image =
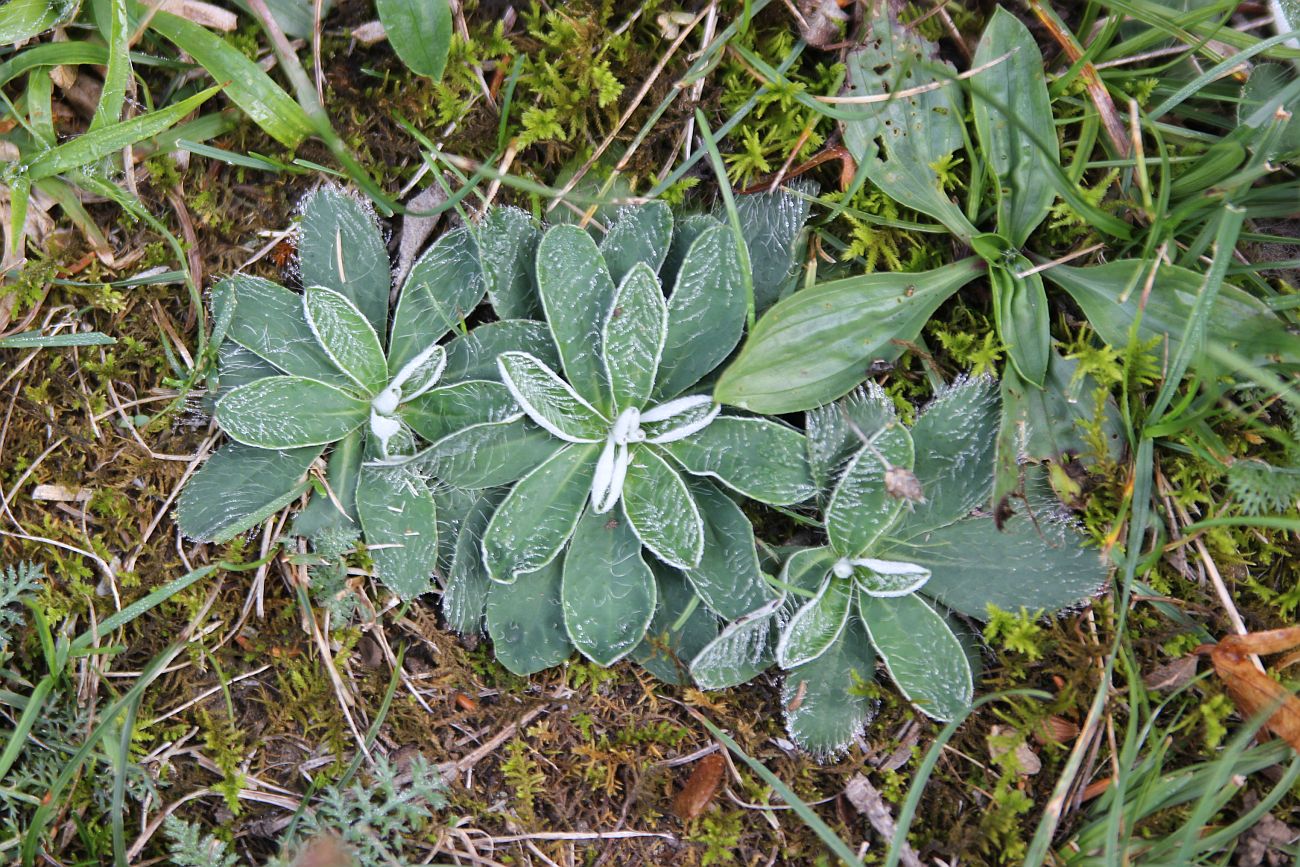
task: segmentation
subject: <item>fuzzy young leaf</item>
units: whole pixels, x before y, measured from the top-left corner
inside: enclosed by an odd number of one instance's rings
[[[617,218],[610,227],[600,245],[601,253],[613,281],[620,284],[636,264],[645,264],[652,273],[657,273],[664,262],[670,245],[673,222],[670,208],[662,201],[653,201],[642,205],[625,207],[619,211]]]
[[[603,330],[602,352],[614,409],[641,408],[650,397],[663,350],[668,321],[667,307],[656,276],[649,266],[638,261],[628,271],[617,290]]]
[[[797,431],[778,422],[765,419],[724,417],[716,419],[698,433],[665,445],[666,451],[691,474],[713,477],[747,497],[770,504],[783,505],[800,502],[812,496],[816,491],[808,464],[803,436]]]
[[[860,734],[873,715],[872,701],[857,688],[860,683],[874,680],[875,654],[861,623],[855,618],[850,618],[838,639],[813,661],[793,668],[785,673],[780,701],[785,709],[786,728],[792,739],[819,759],[829,758],[841,752]]]
[[[356,493],[356,509],[364,532],[368,551],[375,564],[376,576],[402,600],[411,599],[432,589],[432,575],[438,563],[436,507],[432,496],[424,482],[408,470],[362,467]]]
[[[971,703],[973,696],[972,671],[964,649],[943,618],[917,594],[885,599],[859,593],[859,609],[872,643],[900,691],[925,714],[937,720],[946,721],[958,718]]]
[[[858,558],[850,561],[854,569],[853,576],[858,587],[866,594],[879,597],[896,597],[910,594],[922,588],[931,576],[930,570],[912,563],[866,558]]]
[[[317,340],[303,312],[303,301],[301,296],[270,281],[246,275],[235,275],[224,280],[214,289],[214,293],[230,294],[237,300],[228,306],[232,310],[226,337],[290,375],[310,378],[337,385],[349,385],[353,381],[339,370]]]
[[[379,338],[361,311],[345,296],[333,290],[317,286],[308,286],[303,293],[303,308],[304,316],[322,348],[338,369],[368,393],[373,395],[382,389],[387,380],[387,364]]]
[[[307,200],[304,207],[298,248],[302,281],[304,286],[322,286],[334,290],[349,299],[364,315],[378,335],[386,334],[391,280],[389,259],[373,213],[357,200],[340,190],[325,186]]]
[[[633,650],[641,641],[654,614],[656,600],[655,577],[641,556],[639,540],[626,521],[597,514],[589,507],[578,524],[565,555],[561,593],[566,628],[571,641],[585,656],[602,666],[609,666]]]
[[[782,668],[789,669],[815,660],[840,638],[847,622],[855,591],[852,581],[833,574],[827,576],[817,594],[796,612],[784,629],[776,649],[777,664]]]
[[[862,555],[885,533],[901,511],[903,502],[887,490],[885,475],[888,467],[899,467],[910,470],[914,462],[913,444],[910,435],[900,424],[879,431],[863,431],[867,436],[874,437],[874,443],[864,446],[850,462],[831,496],[826,512],[826,531],[832,547],[842,556],[855,557]]]
[[[217,401],[216,414],[222,429],[233,439],[244,444],[267,449],[288,449],[327,444],[339,440],[365,422],[369,415],[368,403],[333,386],[303,377],[280,376],[259,380],[232,390]]]
[[[561,600],[562,560],[556,559],[536,571],[519,575],[517,580],[508,587],[494,582],[489,589],[486,610],[486,624],[489,635],[492,639],[496,658],[507,670],[519,676],[526,676],[564,662],[574,650],[566,634]]]
[[[287,451],[272,451],[231,442],[211,456],[187,483],[180,496],[177,513],[177,520],[182,533],[193,540],[223,543],[259,524],[300,496],[306,485],[304,478],[310,466],[321,453],[321,447],[308,447]]]
[[[706,690],[726,688],[748,682],[773,663],[775,617],[784,600],[779,597],[762,608],[752,612],[724,627],[717,637],[702,648],[690,661],[690,670],[697,684]]]
[[[610,309],[615,287],[595,243],[585,231],[570,225],[560,225],[547,231],[538,246],[536,271],[539,293],[568,381],[576,392],[598,408],[607,408],[607,386],[601,356],[601,328]]]
[[[634,449],[623,490],[622,503],[626,517],[643,544],[665,563],[683,570],[697,567],[703,555],[704,533],[699,511],[684,481],[670,465],[648,446]]]
[[[553,371],[537,359],[525,353],[507,352],[497,357],[502,380],[521,408],[534,422],[555,436],[567,442],[592,443],[604,440],[609,428],[609,422],[589,403]]]

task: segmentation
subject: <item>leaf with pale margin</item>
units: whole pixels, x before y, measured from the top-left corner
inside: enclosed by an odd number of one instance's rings
[[[520,352],[507,352],[499,355],[497,361],[502,380],[521,408],[534,422],[555,436],[568,442],[589,443],[602,441],[608,435],[610,424],[599,412],[553,371],[533,356]]]
[[[441,379],[448,384],[466,380],[499,380],[500,375],[496,360],[503,352],[516,351],[529,353],[553,370],[560,367],[559,358],[545,323],[529,320],[510,319],[482,324],[445,344],[447,362]]]
[[[826,760],[842,752],[864,728],[874,715],[873,700],[862,693],[859,683],[874,681],[875,653],[858,618],[850,618],[839,638],[816,659],[786,672],[781,690],[781,703],[785,710],[786,730],[796,743],[819,760]]]
[[[840,400],[808,411],[805,418],[805,424],[808,460],[815,484],[826,491],[832,487],[854,455],[862,448],[863,436],[897,422],[897,413],[893,402],[878,384],[870,380]]]
[[[523,417],[514,421],[473,425],[442,438],[422,454],[418,462],[435,477],[450,485],[471,489],[486,488],[509,484],[522,478],[546,461],[565,445]]]
[[[683,569],[691,569],[699,564],[703,554],[704,534],[701,516],[686,484],[672,467],[649,446],[633,448],[622,496],[623,512],[642,543],[666,564]]]
[[[826,510],[826,531],[832,547],[841,555],[851,557],[861,556],[889,529],[902,509],[903,502],[887,492],[885,481],[886,464],[882,463],[881,456],[892,466],[911,470],[914,458],[912,439],[906,429],[899,424],[887,428],[875,438],[874,447],[865,445],[850,462],[832,494]],[[877,431],[863,431],[873,437]]]
[[[911,430],[915,453],[914,473],[922,487],[925,502],[913,504],[913,510],[904,517],[903,527],[920,529],[945,525],[968,515],[989,498],[999,417],[998,385],[990,376],[972,379],[960,379],[940,390],[921,412]]]
[[[826,577],[815,596],[799,608],[783,629],[776,648],[776,661],[781,668],[789,669],[815,660],[831,646],[841,635],[847,622],[855,590],[853,582],[833,574]]]
[[[310,378],[337,385],[350,385],[353,381],[341,372],[321,347],[305,318],[302,307],[302,299],[298,294],[270,281],[245,275],[235,275],[222,281],[217,288],[228,287],[235,299],[227,337],[288,374]]]
[[[726,620],[735,619],[772,601],[776,594],[768,584],[760,568],[752,524],[738,505],[726,494],[705,479],[690,479],[688,485],[703,521],[704,537],[703,555],[698,566],[683,573],[695,592],[709,609]]]
[[[778,422],[766,419],[721,416],[702,430],[686,438],[669,443],[663,447],[689,473],[712,477],[749,498],[773,505],[785,505],[800,502],[812,496],[816,491],[806,457],[804,438],[801,433]]]
[[[616,291],[602,334],[602,354],[615,409],[641,408],[650,397],[663,350],[668,321],[667,306],[655,274],[648,265],[639,261],[629,270]]]
[[[322,286],[337,291],[349,299],[362,312],[378,335],[385,334],[388,322],[389,294],[392,280],[389,259],[374,214],[369,208],[339,189],[324,186],[304,202],[298,245],[300,270],[303,286]]]
[[[223,430],[236,441],[262,448],[283,449],[326,444],[339,440],[365,422],[369,416],[369,404],[331,385],[306,378],[283,376],[263,379],[231,390],[216,403],[216,417]]]
[[[894,597],[906,595],[917,591],[927,583],[931,575],[930,570],[912,563],[871,558],[856,558],[851,561],[854,571],[854,580],[859,588],[869,595],[879,597]]]
[[[481,494],[499,492],[484,492],[461,489],[445,484],[435,485],[430,479],[430,488],[435,502],[437,518],[439,578],[448,575],[454,560],[456,545],[462,533],[462,527],[478,502]],[[481,539],[482,527],[474,537],[476,544]],[[415,471],[420,472],[417,466],[410,467]],[[482,575],[486,581],[486,572]]]
[[[859,610],[872,644],[884,662],[891,677],[905,697],[927,715],[936,720],[949,721],[960,717],[973,700],[973,682],[970,664],[962,645],[942,617],[918,595],[884,598],[858,594]]]
[[[356,493],[356,510],[364,532],[368,552],[374,563],[376,576],[401,599],[410,600],[433,589],[432,578],[438,559],[436,507],[432,496],[423,480],[407,470],[362,467]]]
[[[536,270],[538,289],[550,328],[568,381],[576,392],[598,408],[607,409],[608,393],[601,353],[601,330],[615,293],[615,286],[594,242],[588,234],[575,226],[561,225],[548,230],[538,245]]]
[[[254,353],[231,341],[227,341],[218,348],[217,392],[213,397],[218,398],[232,389],[258,380],[280,375],[280,370]]]
[[[652,201],[641,205],[626,206],[620,210],[601,243],[600,250],[613,282],[620,283],[636,264],[645,264],[654,274],[662,267],[670,245],[673,225],[671,210],[666,203]]]
[[[655,577],[641,556],[641,543],[626,521],[597,514],[589,507],[579,522],[565,554],[561,592],[566,630],[571,641],[583,655],[599,665],[609,666],[632,651],[642,640],[654,614],[656,601]]]
[[[489,588],[486,610],[486,622],[488,633],[493,640],[496,659],[508,670],[517,676],[526,676],[564,662],[573,650],[565,631],[561,599],[562,561],[557,559],[534,572],[523,574],[510,587],[494,583]]]
[[[690,248],[697,238],[709,229],[723,225],[722,221],[706,214],[691,214],[675,221],[672,239],[663,265],[658,269],[661,285],[666,286],[675,285],[682,264]]]
[[[305,287],[302,298],[304,316],[321,346],[337,368],[368,393],[374,395],[383,388],[388,379],[386,359],[378,336],[364,315],[347,297],[336,291],[320,286]]]
[[[541,313],[541,303],[534,288],[535,276],[535,255],[541,232],[533,218],[522,210],[512,207],[494,207],[474,229],[481,257],[481,266],[488,296],[496,313],[504,319],[532,319]]]
[[[200,541],[223,543],[259,524],[296,499],[305,488],[305,475],[322,450],[317,446],[285,451],[267,450],[230,442],[208,458],[185,486],[179,498],[177,520],[181,532],[188,538]]]
[[[481,538],[501,498],[494,492],[484,494],[477,499],[462,522],[456,537],[455,550],[441,602],[443,615],[449,627],[462,634],[477,634],[481,632],[483,618],[491,583],[482,560]]]
[[[721,410],[708,395],[693,395],[674,399],[647,409],[641,413],[639,424],[646,437],[646,441],[655,444],[664,444],[685,438],[701,430],[713,421]]]
[[[818,188],[815,182],[800,179],[789,182],[780,189],[736,196],[735,206],[748,251],[752,270],[756,309],[761,312],[778,300],[794,269],[796,241],[810,214],[812,202],[807,196],[815,196]]]
[[[389,375],[394,375],[411,360],[469,316],[482,300],[485,288],[479,265],[477,246],[467,230],[461,229],[443,234],[413,265],[404,285],[394,314],[388,353]]]
[[[655,614],[643,640],[633,654],[633,659],[657,678],[667,683],[685,687],[692,684],[688,662],[717,636],[719,627],[716,618],[697,603],[695,594],[682,572],[657,563],[652,565],[658,592]],[[676,626],[684,615],[686,621]]]
[[[690,669],[693,677],[701,689],[710,690],[730,687],[748,682],[772,664],[774,657],[774,634],[777,613],[781,608],[785,598],[779,597],[767,605],[725,626],[720,633],[690,660]]]
[[[399,417],[427,441],[433,443],[473,425],[510,421],[521,417],[522,413],[513,397],[505,386],[497,382],[481,380],[467,380],[456,384],[433,389],[399,407]]]
[[[484,559],[491,579],[503,583],[513,583],[520,574],[537,570],[553,560],[571,536],[588,500],[598,447],[588,445],[563,448],[515,484],[491,520],[482,540]]]

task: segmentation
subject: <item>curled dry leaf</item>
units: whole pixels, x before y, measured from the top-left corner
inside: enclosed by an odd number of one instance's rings
[[[672,804],[674,812],[681,818],[688,821],[700,816],[712,801],[722,781],[725,767],[725,760],[721,754],[716,752],[705,756],[697,762],[686,782],[674,797]]]
[[[1300,649],[1300,625],[1281,629],[1229,636],[1213,645],[1202,645],[1194,652],[1209,655],[1215,670],[1243,715],[1249,717],[1262,713],[1270,713],[1260,732],[1262,738],[1266,730],[1282,738],[1296,750],[1300,750],[1300,699],[1266,673],[1257,669],[1248,658],[1250,654],[1267,655]],[[1300,654],[1293,652],[1282,661],[1282,667],[1300,660]]]
[[[292,863],[292,867],[357,867],[358,863],[351,849],[338,836],[331,834],[322,834],[311,839],[296,856]]]

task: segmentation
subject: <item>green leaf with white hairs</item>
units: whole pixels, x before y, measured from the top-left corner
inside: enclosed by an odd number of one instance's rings
[[[435,386],[441,380],[446,364],[446,351],[442,346],[434,344],[428,347],[405,364],[390,380],[381,401],[384,405],[394,399],[401,403],[417,398]]]
[[[781,597],[725,626],[720,633],[690,660],[690,670],[699,687],[706,690],[726,688],[748,682],[771,665],[774,658],[776,616],[785,600]]]
[[[688,390],[716,368],[735,348],[743,332],[746,314],[746,298],[734,236],[728,226],[715,224],[701,232],[690,245],[676,273],[676,279],[668,304],[668,328],[655,388],[656,399],[667,399]]]
[[[441,79],[450,51],[454,22],[449,0],[376,0],[375,7],[392,47],[404,64],[414,73],[437,81]]]
[[[561,594],[566,628],[571,641],[583,655],[602,666],[612,665],[639,645],[654,615],[656,599],[655,577],[641,555],[641,543],[626,521],[595,513],[589,506],[579,522],[565,553]]]
[[[489,592],[492,585],[482,559],[481,539],[491,517],[500,502],[500,496],[493,492],[484,494],[477,499],[462,522],[456,537],[454,554],[441,602],[443,615],[449,627],[462,634],[477,634],[482,631],[482,622]]]
[[[600,250],[613,282],[620,283],[638,263],[646,265],[653,275],[663,264],[671,242],[673,219],[669,206],[662,201],[652,201],[641,205],[627,206],[621,209],[602,240]]]
[[[534,572],[523,574],[510,586],[493,583],[489,589],[486,610],[487,632],[492,639],[496,658],[506,669],[518,676],[526,676],[564,662],[571,654],[573,649],[566,634],[561,599],[562,561],[557,559]]]
[[[649,265],[638,261],[627,272],[616,292],[604,326],[602,338],[602,354],[610,386],[613,406],[620,410],[631,407],[640,409],[650,397],[663,350],[668,321],[667,306],[657,279]]]
[[[721,416],[697,433],[662,447],[691,474],[711,477],[748,497],[768,504],[783,505],[804,501],[816,492],[807,459],[804,438],[801,433],[778,422],[766,419]]]
[[[609,432],[609,422],[589,403],[553,371],[536,358],[526,353],[506,352],[497,357],[503,383],[518,403],[519,407],[537,424],[555,436],[568,442],[593,443],[603,440]]]
[[[590,445],[575,445],[563,448],[515,484],[492,518],[483,538],[483,553],[490,577],[500,583],[513,583],[520,574],[541,568],[555,558],[572,534],[588,500],[598,447]]]
[[[678,398],[645,409],[640,415],[639,424],[642,432],[646,434],[646,441],[655,444],[664,444],[683,439],[696,433],[711,424],[720,412],[720,408],[708,395],[692,395]]]
[[[850,462],[832,494],[826,510],[826,531],[832,547],[842,556],[855,557],[864,554],[891,526],[902,508],[903,501],[891,495],[886,488],[885,474],[889,467],[911,470],[914,461],[912,440],[906,429],[900,425],[893,425],[878,431],[862,431],[875,442],[864,446]]]
[[[594,240],[584,231],[573,225],[559,225],[546,232],[538,246],[536,271],[539,294],[568,381],[577,393],[598,408],[608,409],[608,390],[602,358],[601,331],[615,293],[615,287]]]
[[[363,467],[357,485],[356,508],[365,536],[367,551],[374,563],[376,577],[402,600],[410,600],[433,589],[432,578],[438,558],[436,505],[424,481],[408,470]]]
[[[869,381],[837,402],[810,410],[804,418],[809,465],[815,482],[820,489],[831,489],[849,462],[862,447],[864,437],[887,426],[899,424],[897,413],[892,400],[876,383]]]
[[[896,597],[910,594],[922,588],[931,577],[930,569],[912,563],[871,558],[856,558],[851,561],[854,580],[859,588],[868,595],[880,597]]]
[[[394,313],[388,352],[389,373],[393,376],[409,361],[458,325],[473,312],[483,298],[485,287],[478,260],[477,246],[467,230],[460,229],[443,234],[413,265],[404,284]]]
[[[306,377],[338,385],[350,385],[353,381],[339,370],[317,340],[303,312],[302,296],[269,281],[247,275],[235,275],[220,282],[215,289],[231,293],[236,300],[232,308],[227,337],[290,375]]]
[[[496,358],[502,353],[513,351],[528,353],[553,370],[559,369],[560,362],[548,329],[544,323],[530,320],[510,319],[478,325],[466,334],[457,337],[445,344],[447,363],[441,379],[448,384],[464,380],[501,380]]]
[[[328,444],[342,438],[365,422],[370,414],[368,403],[336,387],[307,378],[283,376],[264,379],[231,390],[216,403],[216,416],[223,430],[236,441],[261,448],[286,449]]]
[[[748,250],[753,276],[756,309],[761,312],[777,301],[789,282],[795,263],[796,241],[810,214],[812,202],[807,196],[816,196],[817,184],[801,179],[784,182],[780,189],[735,196],[735,206]]]
[[[855,591],[852,581],[830,574],[823,582],[816,595],[799,608],[783,629],[775,651],[777,664],[785,670],[814,661],[840,638],[847,622]]]
[[[373,212],[357,199],[336,188],[324,187],[308,197],[303,207],[298,247],[301,276],[304,286],[322,286],[336,291],[352,301],[370,323],[377,334],[383,335],[387,331],[390,290],[392,283],[389,259]]]
[[[1023,246],[1034,229],[1045,219],[1055,198],[1054,182],[1046,166],[1060,164],[1054,116],[1045,78],[1042,56],[1031,33],[1015,14],[997,6],[979,42],[971,65],[982,70],[971,77],[972,111],[981,147],[996,182],[999,230],[1016,247]],[[1034,130],[1050,151],[1045,152],[1025,134],[1023,126]]]
[[[661,561],[680,569],[691,569],[699,564],[703,555],[704,531],[699,511],[685,483],[675,470],[650,447],[641,446],[633,450],[622,494],[623,511],[638,537]]]
[[[654,617],[641,644],[633,653],[634,660],[661,681],[680,686],[692,685],[688,662],[717,636],[719,627],[716,618],[700,605],[684,573],[661,564],[652,564],[658,592],[658,599]]]
[[[704,532],[703,555],[698,566],[683,573],[705,605],[716,614],[727,619],[735,619],[770,602],[777,594],[768,584],[760,568],[752,525],[740,507],[727,495],[707,480],[691,478],[688,482],[692,497],[700,511]]]
[[[261,379],[281,375],[280,370],[254,353],[231,341],[227,341],[218,348],[218,369],[217,380],[218,388],[215,395],[210,392],[210,396],[218,398],[233,388]]]
[[[921,596],[914,594],[890,599],[858,594],[859,610],[872,644],[878,652],[895,684],[908,700],[933,719],[947,721],[960,717],[973,700],[973,682],[970,664],[962,645],[942,617]]]
[[[347,297],[333,290],[318,286],[305,287],[302,298],[304,316],[321,346],[337,368],[372,396],[382,389],[388,379],[386,359],[379,339],[374,329],[361,312]]]
[[[444,437],[423,453],[419,461],[432,475],[451,485],[471,489],[486,488],[509,484],[524,477],[564,447],[563,443],[524,417],[513,421],[473,425]]]
[[[535,287],[535,254],[542,233],[535,220],[525,212],[515,207],[493,207],[474,230],[481,256],[481,265],[488,296],[496,313],[504,319],[531,319],[541,314],[541,303]]]
[[[188,482],[180,495],[176,520],[185,537],[199,541],[223,543],[261,523],[299,497],[306,487],[305,474],[321,452],[321,447],[308,447],[287,451],[267,450],[230,442],[208,458]]]
[[[468,380],[451,385],[435,388],[404,404],[398,409],[398,414],[413,430],[430,443],[435,443],[470,426],[510,421],[521,417],[522,413],[510,392],[501,383],[482,380]]]
[[[991,377],[958,381],[938,391],[932,400],[920,413],[911,431],[915,452],[914,474],[922,487],[925,502],[913,505],[913,511],[904,516],[904,527],[919,528],[942,526],[965,517],[987,501],[990,491],[995,447],[999,423],[998,385]]]
[[[827,760],[842,752],[864,729],[873,716],[873,700],[863,693],[859,684],[873,682],[875,672],[875,654],[861,623],[851,616],[837,640],[814,660],[786,671],[780,699],[785,712],[786,728],[792,739],[819,760]]]

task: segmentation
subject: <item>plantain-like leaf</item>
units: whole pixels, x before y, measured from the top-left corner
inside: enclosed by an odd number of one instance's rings
[[[971,77],[972,111],[982,150],[996,181],[999,230],[1017,247],[1023,246],[1032,232],[1047,215],[1055,196],[1053,182],[1044,165],[1059,165],[1056,129],[1040,51],[1031,33],[1017,16],[999,5],[986,27],[971,64],[982,70]],[[1045,153],[1024,132],[1021,126],[1031,128],[1049,149]]]
[[[690,473],[712,477],[749,498],[770,504],[783,505],[801,502],[816,492],[807,459],[804,438],[799,432],[773,420],[722,416],[715,419],[704,429],[688,437],[666,444],[663,448]]]
[[[436,81],[441,79],[449,54],[453,29],[453,14],[449,0],[376,0],[375,7],[392,47],[402,61],[411,71]]]
[[[435,443],[421,456],[421,464],[434,476],[451,485],[471,489],[488,488],[515,482],[542,464],[563,446],[548,432],[522,418],[513,421],[473,425],[450,435]]]
[[[635,661],[662,681],[679,686],[692,685],[689,661],[717,636],[719,627],[716,618],[701,605],[683,573],[660,564],[652,564],[658,592],[655,614],[643,640],[633,654]]]
[[[652,273],[658,272],[666,257],[672,237],[673,218],[669,206],[660,200],[622,208],[600,244],[600,251],[613,281],[620,284],[636,264],[645,264]]]
[[[383,335],[387,330],[390,286],[392,282],[389,259],[373,212],[353,197],[336,188],[324,187],[308,197],[303,207],[298,246],[302,282],[304,286],[322,286],[336,291],[348,298],[366,317],[377,334]]]
[[[267,450],[230,442],[208,458],[185,486],[179,498],[177,520],[182,533],[193,540],[223,543],[261,523],[300,496],[306,486],[305,475],[322,450],[319,446],[284,451]]]
[[[921,596],[914,594],[891,598],[874,597],[866,594],[858,594],[859,610],[872,644],[882,659],[892,679],[906,698],[932,719],[947,721],[957,718],[969,707],[973,697],[973,681],[970,663],[962,646],[945,621]]]
[[[659,400],[674,397],[692,387],[721,363],[735,348],[743,332],[746,314],[746,300],[735,241],[729,227],[714,223],[703,231],[692,241],[677,271],[673,290],[668,302],[669,320],[667,335],[656,381],[655,397]]]
[[[517,580],[509,587],[494,583],[489,588],[486,609],[486,623],[488,632],[493,641],[495,657],[507,670],[519,676],[526,676],[564,662],[573,650],[565,631],[561,598],[562,559],[556,559],[536,571],[519,575]]]
[[[844,395],[860,383],[868,366],[875,361],[892,361],[903,352],[900,342],[914,341],[927,320],[943,302],[982,271],[983,262],[970,258],[929,272],[869,274],[833,281],[802,290],[776,304],[761,318],[735,361],[725,369],[715,388],[715,400],[757,412],[776,414],[812,409]]]
[[[267,280],[246,275],[234,275],[223,280],[214,291],[227,290],[236,298],[227,333],[228,338],[290,375],[306,377],[338,385],[348,385],[353,381],[339,371],[317,340],[304,316],[301,296]]]
[[[641,556],[641,543],[626,521],[597,514],[589,506],[578,524],[565,555],[561,592],[566,630],[572,643],[583,655],[602,666],[609,666],[640,645],[654,614],[656,601],[655,577]]]
[[[368,552],[374,562],[376,576],[401,599],[410,600],[433,589],[432,579],[438,556],[436,505],[424,481],[406,469],[362,467],[356,491],[356,509],[364,532]]]
[[[911,594],[925,585],[931,574],[928,569],[911,563],[870,558],[858,558],[851,561],[854,568],[853,578],[858,587],[868,595],[882,597],[895,597]]]
[[[441,602],[442,613],[449,627],[462,634],[478,634],[482,629],[483,618],[491,583],[482,560],[481,538],[501,497],[494,492],[485,492],[477,498],[462,522],[455,539],[455,550]]]
[[[914,474],[921,485],[925,501],[914,505],[911,512],[904,516],[904,526],[917,529],[942,526],[964,517],[986,502],[989,496],[999,418],[998,385],[990,376],[972,379],[962,379],[939,391],[919,415],[911,431],[915,454]]]
[[[937,47],[914,30],[899,23],[892,4],[876,4],[867,39],[846,56],[846,96],[871,96],[908,91],[885,102],[858,106],[862,110],[859,118],[842,121],[845,146],[875,186],[902,205],[935,218],[959,238],[969,239],[977,231],[943,189],[943,181],[936,167],[947,161],[964,144],[962,93],[951,65],[939,59]],[[937,74],[934,69],[944,69],[944,75]]]
[[[851,617],[839,637],[815,660],[787,671],[783,680],[781,703],[785,710],[786,729],[793,740],[820,760],[830,758],[841,752],[860,734],[873,715],[873,702],[857,687],[874,680],[875,654],[860,621]]]
[[[327,444],[339,440],[365,422],[369,414],[369,404],[334,386],[302,377],[278,376],[259,380],[232,390],[216,403],[216,417],[223,430],[234,440],[260,448],[285,449]]]
[[[1069,293],[1079,305],[1100,338],[1111,346],[1122,347],[1129,343],[1129,328],[1134,321],[1139,321],[1138,338],[1145,341],[1158,337],[1168,342],[1168,347],[1155,350],[1160,357],[1175,354],[1205,276],[1174,265],[1159,264],[1149,294],[1144,289],[1152,265],[1143,260],[1123,260],[1096,266],[1079,268],[1064,266],[1048,269],[1044,275]],[[1256,363],[1266,363],[1281,358],[1295,358],[1300,351],[1300,338],[1290,333],[1286,325],[1264,303],[1243,290],[1226,283],[1221,286],[1208,319],[1205,340],[1220,342]]]
[[[455,384],[432,389],[402,405],[399,410],[400,417],[426,441],[435,442],[473,425],[504,422],[520,418],[522,414],[509,390],[502,383],[483,380],[466,380]]]
[[[559,225],[548,230],[538,245],[536,270],[539,295],[568,381],[576,392],[599,409],[608,410],[608,392],[601,355],[601,328],[611,307],[615,287],[595,243],[586,232],[573,225]]]
[[[756,309],[761,312],[778,300],[790,277],[795,264],[796,241],[810,214],[812,196],[816,194],[817,184],[798,178],[777,190],[736,196],[735,206],[750,258]]]
[[[468,230],[458,229],[444,234],[414,263],[407,277],[394,313],[388,352],[389,373],[394,376],[410,361],[469,316],[482,300],[485,288],[474,241]]]
[[[590,491],[597,453],[597,446],[579,445],[563,448],[515,484],[494,515],[483,537],[484,560],[491,578],[502,583],[513,583],[519,574],[536,570],[552,561],[568,541],[582,513]]]
[[[990,279],[996,288],[997,302],[995,306],[997,325],[1002,341],[1006,344],[1008,357],[1020,376],[1032,384],[1042,387],[1051,351],[1050,314],[1041,275],[1037,273],[1024,277],[1018,277],[1004,268],[990,270]],[[1020,259],[1027,266],[1026,260]]]
[[[776,595],[767,582],[760,568],[752,524],[738,505],[726,494],[705,479],[693,479],[687,481],[692,497],[700,511],[704,532],[703,556],[698,566],[683,573],[695,592],[709,609],[724,619],[732,620],[769,603]]]
[[[338,369],[369,394],[377,394],[387,382],[387,365],[380,339],[363,314],[347,297],[336,291],[318,286],[304,288],[303,299],[304,316],[317,340]]]
[[[442,382],[453,383],[465,380],[501,380],[496,358],[502,353],[512,351],[529,353],[554,371],[561,364],[545,323],[529,320],[509,319],[480,325],[465,334],[457,337],[446,344],[446,366],[442,375]]]
[[[541,305],[535,289],[535,255],[541,232],[533,218],[521,209],[510,207],[494,207],[474,230],[480,252],[482,272],[488,296],[497,315],[505,319],[532,319],[541,314]]]
[[[699,565],[703,554],[704,532],[700,513],[684,481],[672,467],[650,447],[640,447],[633,451],[622,493],[623,512],[641,542],[666,564],[682,569],[692,569]]]
[[[1044,387],[1040,389],[1026,383],[1012,370],[1005,371],[1001,386],[1003,414],[1016,431],[1015,449],[1033,461],[1059,460],[1066,455],[1087,453],[1091,447],[1085,439],[1082,425],[1092,423],[1098,409],[1095,401],[1096,385],[1090,377],[1077,377],[1077,362],[1053,352],[1050,357]],[[1119,456],[1123,443],[1122,426],[1114,402],[1108,399],[1102,405],[1102,427],[1111,456]]]
[[[667,306],[655,274],[645,262],[636,262],[627,272],[616,292],[602,333],[602,353],[611,393],[613,407],[618,410],[642,407],[652,394],[656,373],[662,356],[668,321]]]
[[[903,502],[887,491],[885,475],[888,466],[910,470],[914,462],[914,452],[911,438],[906,429],[899,423],[879,431],[864,431],[875,443],[864,446],[850,462],[832,494],[826,509],[826,532],[832,548],[842,556],[855,557],[862,555],[889,529],[901,511]]]
[[[826,577],[816,595],[799,608],[783,629],[776,648],[776,662],[782,669],[789,669],[813,661],[827,651],[840,637],[848,620],[850,608],[855,594],[853,581],[831,574]]]
[[[600,413],[557,374],[533,356],[519,352],[507,352],[499,355],[497,361],[502,381],[520,407],[531,420],[555,436],[567,442],[590,443],[603,440],[608,433],[609,423]]]
[[[779,598],[725,626],[716,638],[703,647],[690,661],[691,674],[697,684],[705,690],[726,688],[748,682],[771,665],[774,658],[776,615],[785,600]]]

